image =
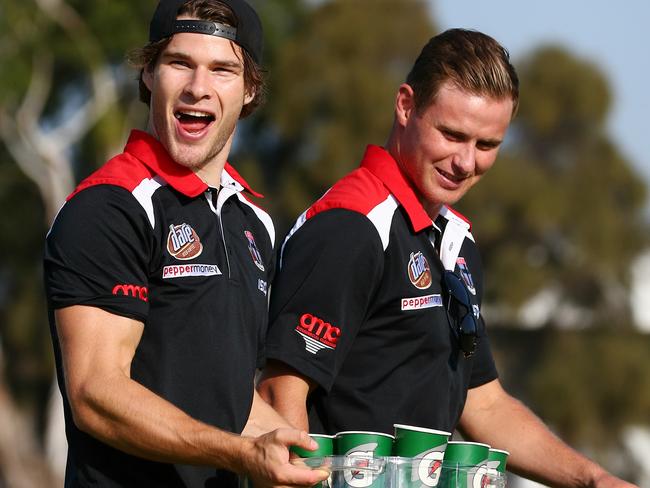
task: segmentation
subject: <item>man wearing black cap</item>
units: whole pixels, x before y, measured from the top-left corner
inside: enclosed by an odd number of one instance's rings
[[[288,446],[316,447],[305,432],[294,430],[254,392],[253,382],[266,326],[267,293],[274,266],[274,228],[269,216],[250,200],[257,195],[227,162],[238,119],[251,113],[260,100],[263,88],[259,64],[262,48],[262,29],[255,12],[244,0],[162,0],[151,21],[149,44],[130,57],[141,70],[139,95],[151,107],[147,132],[133,131],[124,150],[79,185],[59,212],[47,239],[44,263],[50,321],[59,383],[63,396],[69,447],[65,486],[133,487],[138,486],[195,487],[236,486],[236,473],[244,474],[260,485],[314,485],[327,474],[290,465]]]

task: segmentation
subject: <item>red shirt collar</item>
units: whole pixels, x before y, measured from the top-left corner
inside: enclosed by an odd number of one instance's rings
[[[176,190],[189,197],[195,197],[208,190],[208,185],[204,182],[191,170],[175,162],[170,156],[162,144],[155,138],[146,132],[138,130],[132,130],[124,150],[140,161],[161,177]],[[258,198],[264,196],[254,191],[243,178],[230,164],[226,162],[224,169],[229,175],[247,191]]]
[[[416,195],[411,184],[401,170],[393,157],[384,148],[374,145],[368,145],[360,166],[365,168],[378,178],[395,197],[404,208],[408,215],[414,231],[419,232],[434,225],[432,220],[426,212]]]

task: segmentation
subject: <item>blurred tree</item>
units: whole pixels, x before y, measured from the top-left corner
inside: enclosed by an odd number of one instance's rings
[[[0,381],[0,457],[0,487],[10,474],[5,464],[25,452],[34,452],[33,442],[11,444],[12,433],[34,428],[29,424],[1,414],[5,406],[18,404],[39,419],[53,370],[41,285],[41,247],[48,224],[72,185],[121,148],[129,127],[143,125],[147,111],[137,100],[136,74],[123,68],[123,53],[145,41],[148,22],[156,1],[0,0],[0,203],[6,210],[1,226],[0,248],[7,259],[0,264],[1,325],[4,372],[11,397]],[[467,196],[460,208],[471,218],[486,263],[487,301],[515,309],[549,287],[557,303],[581,307],[584,323],[626,324],[624,292],[629,261],[646,241],[640,211],[646,191],[604,129],[611,96],[607,82],[595,67],[558,48],[544,48],[534,53],[519,66],[522,83],[521,109],[501,158],[482,183]],[[251,182],[268,194],[280,240],[297,215],[339,177],[357,165],[367,142],[383,144],[392,123],[394,94],[425,41],[437,30],[423,0],[251,0],[260,10],[266,33],[265,65],[269,68],[270,91],[266,107],[240,125],[232,160]],[[605,392],[618,392],[616,381],[626,376],[624,400],[632,390],[648,387],[635,361],[643,365],[639,345],[629,357],[622,357],[635,336],[581,343],[576,337],[565,344],[559,331],[550,340],[522,342],[521,362],[503,369],[526,382],[524,395],[563,432],[581,441],[615,401],[619,410],[607,426],[612,429],[639,418],[648,401],[627,405]],[[594,381],[590,351],[596,349],[602,361],[616,361],[618,366]],[[567,391],[576,392],[569,402],[556,402]],[[579,374],[567,376],[561,365],[566,364]],[[556,314],[544,322],[560,324],[562,317]],[[534,357],[544,364],[540,372],[531,364]],[[513,349],[501,351],[501,358],[513,358]],[[27,473],[30,463],[13,462]],[[32,486],[52,486],[42,480]]]
[[[80,0],[1,0],[0,5],[0,63],[3,67],[0,83],[0,203],[6,210],[2,222],[0,247],[6,259],[0,266],[0,300],[2,304],[0,332],[4,363],[0,385],[0,424],[11,425],[0,438],[0,469],[10,486],[51,486],[55,484],[40,457],[38,442],[45,430],[47,397],[51,389],[53,364],[42,289],[41,255],[44,235],[56,212],[81,176],[86,175],[122,144],[124,134],[136,112],[132,108],[137,92],[133,83],[128,83],[122,61],[126,47],[135,47],[145,40],[148,17],[156,2],[87,2]],[[22,429],[22,438],[12,438],[18,428]]]
[[[648,227],[643,218],[646,190],[645,185],[607,133],[605,125],[611,98],[609,85],[598,68],[558,47],[544,47],[536,51],[518,67],[521,81],[521,105],[509,138],[497,163],[481,184],[471,191],[458,207],[471,216],[486,266],[488,301],[506,303],[514,310],[535,295],[545,291],[549,300],[544,303],[555,313],[548,313],[543,322],[565,325],[580,311],[579,326],[596,324],[617,325],[629,322],[628,303],[625,299],[630,263],[648,243]]]
[[[650,363],[647,352],[650,346],[650,339],[631,332],[601,330],[589,334],[567,333],[561,334],[555,333],[549,340],[549,349],[531,375],[531,399],[539,408],[539,413],[573,443],[579,445],[596,445],[605,448],[610,447],[615,433],[620,432],[626,426],[647,423],[650,410],[650,377],[647,373]]]
[[[396,91],[425,42],[435,31],[426,3],[418,0],[338,0],[315,2],[289,2],[296,15],[290,18],[278,13],[278,1],[268,0],[266,10],[281,18],[266,18],[278,40],[271,44],[272,68],[270,75],[270,95],[264,114],[270,124],[262,140],[268,144],[257,156],[263,167],[272,170],[268,180],[280,227],[289,225],[308,205],[337,179],[358,165],[366,143],[384,143],[392,122],[394,98]]]

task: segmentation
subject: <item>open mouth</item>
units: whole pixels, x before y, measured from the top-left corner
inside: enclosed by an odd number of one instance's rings
[[[175,118],[178,120],[181,127],[184,131],[191,134],[195,134],[199,133],[208,127],[215,119],[214,115],[206,112],[190,110],[179,110],[174,113]]]

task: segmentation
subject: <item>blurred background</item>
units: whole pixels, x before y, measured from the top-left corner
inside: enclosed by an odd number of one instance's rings
[[[231,161],[266,199],[261,202],[275,218],[279,241],[299,214],[341,175],[357,166],[367,143],[384,144],[391,124],[394,94],[428,37],[450,27],[476,28],[490,34],[509,48],[521,79],[521,106],[495,167],[457,208],[471,219],[486,269],[486,302],[484,306],[502,382],[572,445],[624,478],[650,488],[650,298],[650,226],[647,190],[650,174],[648,151],[650,98],[647,87],[650,61],[641,38],[650,20],[650,7],[643,2],[549,1],[533,4],[513,0],[489,2],[446,0],[254,0],[265,26],[269,95],[265,107],[240,125]],[[0,206],[4,209],[0,229],[0,487],[61,486],[66,450],[56,389],[41,273],[42,242],[54,215],[75,184],[122,148],[131,127],[146,127],[146,107],[137,101],[136,73],[123,63],[125,52],[144,43],[155,0],[0,0]],[[511,477],[511,487],[535,486]]]

